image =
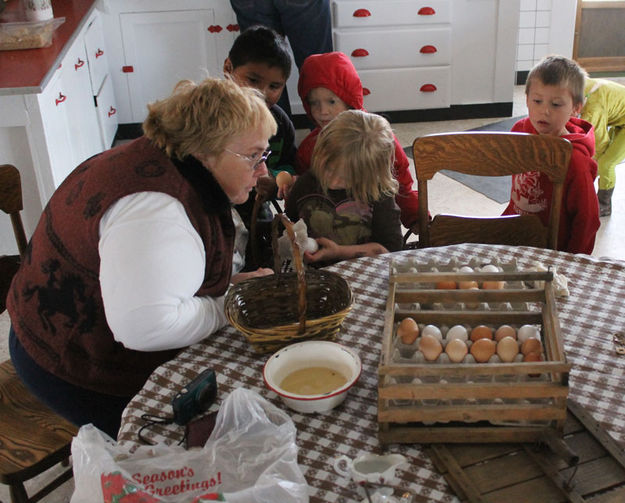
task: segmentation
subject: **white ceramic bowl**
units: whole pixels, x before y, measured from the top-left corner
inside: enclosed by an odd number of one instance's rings
[[[362,366],[359,356],[352,350],[337,343],[326,341],[306,341],[287,346],[273,354],[265,364],[263,372],[263,376],[266,386],[279,395],[286,405],[298,412],[307,413],[328,411],[343,402],[349,389],[355,384],[361,373]],[[311,367],[326,367],[338,371],[347,378],[347,382],[337,389],[325,394],[317,395],[302,395],[291,393],[281,389],[280,385],[286,376],[297,370]]]

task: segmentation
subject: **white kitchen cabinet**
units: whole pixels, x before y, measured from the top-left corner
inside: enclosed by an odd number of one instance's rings
[[[366,0],[333,0],[333,29],[335,50],[348,54],[358,71],[363,83],[365,107],[371,111],[409,111],[425,109],[443,109],[458,105],[472,105],[479,115],[480,105],[504,105],[503,110],[512,106],[516,44],[520,0],[390,0],[386,1]]]
[[[14,90],[10,93],[0,95],[0,143],[3,155],[2,161],[16,165],[21,173],[24,198],[23,218],[28,236],[33,231],[41,213],[52,193],[76,166],[93,155],[111,146],[117,126],[115,113],[109,117],[96,103],[99,96],[108,113],[116,108],[112,87],[107,85],[108,66],[106,62],[102,28],[98,21],[99,13],[94,9],[86,17],[61,53],[61,57],[38,92],[30,88]],[[103,115],[109,120],[102,121]]]
[[[208,76],[223,77],[223,63],[239,29],[228,0],[181,0],[174,2],[155,0],[148,2],[136,0],[109,0],[102,3],[105,32],[110,49],[111,78],[115,95],[118,100],[118,115],[120,123],[142,123],[146,116],[148,103],[169,96],[178,82],[185,79],[200,81]]]

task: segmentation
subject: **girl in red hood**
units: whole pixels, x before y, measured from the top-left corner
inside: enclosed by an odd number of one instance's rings
[[[348,56],[340,52],[311,55],[306,58],[300,70],[298,92],[308,116],[317,126],[299,145],[296,157],[296,172],[301,175],[310,168],[313,149],[320,130],[341,112],[352,109],[365,111],[363,104],[363,91],[361,82],[356,70]],[[401,223],[408,229],[417,228],[418,194],[413,188],[413,179],[409,169],[409,160],[395,136],[395,157],[392,174],[399,184],[399,189],[395,199],[401,211]]]
[[[564,187],[558,237],[558,249],[569,252],[592,254],[596,233],[600,225],[598,202],[594,187],[594,180],[597,175],[597,164],[592,158],[595,151],[594,129],[590,123],[576,117],[581,111],[584,99],[585,72],[573,60],[560,56],[548,56],[539,62],[528,74],[525,91],[529,117],[520,120],[513,126],[512,131],[563,137],[572,143],[573,149]],[[546,226],[548,220],[553,186],[547,175],[536,172],[512,175],[511,199],[503,214],[537,214]]]

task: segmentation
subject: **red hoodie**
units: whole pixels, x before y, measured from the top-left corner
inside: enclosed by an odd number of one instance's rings
[[[558,249],[566,252],[591,254],[594,247],[596,233],[600,225],[598,203],[593,181],[597,175],[597,165],[593,158],[595,150],[594,130],[590,122],[577,118],[570,118],[565,127],[571,133],[561,136],[572,143],[573,149],[568,171],[564,184],[563,197],[558,236]],[[545,225],[547,225],[553,186],[546,174],[536,172],[513,175],[510,201],[503,214],[537,214]],[[511,131],[538,134],[528,117],[520,120],[513,127]]]
[[[351,108],[364,111],[362,85],[356,70],[348,56],[339,51],[308,56],[300,69],[298,85],[298,92],[308,117],[314,122],[307,99],[309,92],[315,88],[322,87],[331,91]],[[416,224],[418,217],[418,193],[413,188],[413,179],[409,169],[409,161],[401,145],[395,136],[395,158],[393,175],[399,184],[399,190],[395,198],[401,212],[401,222],[407,229]],[[301,175],[310,168],[312,152],[321,128],[317,126],[299,145],[296,156],[296,172]]]

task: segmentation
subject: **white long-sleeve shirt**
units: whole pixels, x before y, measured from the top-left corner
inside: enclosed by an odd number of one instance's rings
[[[205,263],[205,250],[201,239],[189,220],[182,204],[176,199],[166,194],[157,192],[141,192],[124,197],[110,207],[100,220],[100,238],[99,242],[101,291],[107,321],[115,339],[127,348],[142,351],[152,351],[184,347],[199,341],[228,323],[224,313],[224,297],[194,296],[204,279]]]

